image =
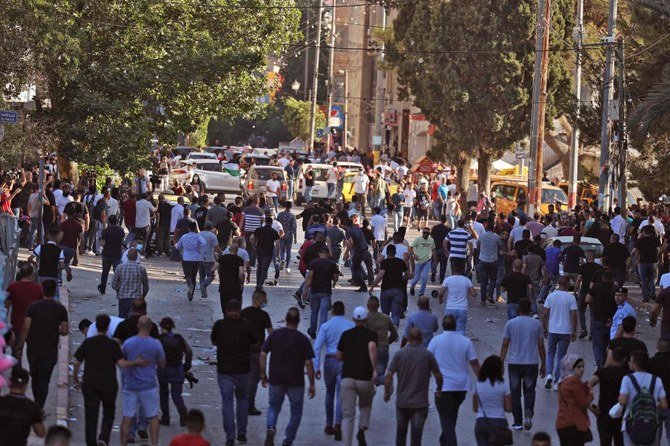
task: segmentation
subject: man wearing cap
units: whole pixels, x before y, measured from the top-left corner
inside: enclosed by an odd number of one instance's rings
[[[212,270],[214,265],[215,259],[214,253],[221,255],[222,253],[217,236],[214,233],[214,225],[210,220],[204,223],[204,231],[200,232],[199,236],[204,240],[205,244],[202,251],[202,260],[200,263],[199,273],[201,294],[202,298],[207,298],[207,288],[214,278]]]
[[[317,318],[322,326],[327,320],[331,306],[332,284],[336,281],[340,274],[338,266],[334,261],[330,259],[330,251],[325,245],[319,249],[318,258],[310,262],[308,269],[309,271],[305,283],[303,299],[310,301],[311,310],[310,325],[308,333],[312,339],[316,339],[317,329]]]
[[[14,367],[9,382],[9,394],[0,397],[0,426],[2,426],[2,441],[8,441],[8,444],[21,444],[25,445],[30,434],[31,427],[37,437],[44,438],[46,431],[44,423],[44,416],[40,407],[25,395],[30,377],[28,371],[19,367]]]
[[[622,336],[623,332],[621,325],[624,318],[631,316],[636,319],[636,311],[627,300],[628,296],[628,289],[624,287],[621,287],[616,290],[614,295],[617,305],[617,309],[612,320],[610,331],[610,339],[618,338]]]
[[[356,437],[359,443],[365,445],[365,431],[369,426],[370,417],[375,390],[375,384],[377,377],[376,365],[377,359],[377,334],[365,327],[368,312],[364,307],[360,306],[355,308],[353,315],[355,327],[343,333],[338,344],[336,357],[343,362],[342,369],[341,394],[342,400],[342,432],[345,446],[351,446],[353,439],[354,422],[356,410],[356,400],[359,399],[360,417],[358,432]]]

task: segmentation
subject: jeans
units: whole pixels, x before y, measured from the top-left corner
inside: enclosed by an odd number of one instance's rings
[[[162,254],[169,255],[171,247],[170,238],[170,230],[169,226],[160,226],[157,228],[156,241],[156,249],[158,254]],[[134,233],[129,233],[127,238],[130,238],[132,234],[134,240]]]
[[[324,371],[323,375],[326,388],[325,408],[326,412],[326,426],[333,426],[334,424],[341,425],[342,421],[342,403],[340,391],[341,384],[342,362],[333,357],[326,356],[324,360]]]
[[[322,326],[328,319],[328,313],[332,307],[330,294],[320,293],[310,293],[310,306],[311,310],[310,321],[310,326],[307,332],[311,335],[316,336],[318,326],[317,324],[319,319]]]
[[[288,179],[287,184],[287,201],[291,201],[292,202],[294,201],[293,197],[294,191],[294,182],[292,179]]]
[[[432,263],[431,275],[436,275],[438,264],[439,266],[439,282],[442,283],[446,275],[447,263],[447,257],[443,248],[436,248],[436,259]]]
[[[643,300],[646,302],[650,300],[654,300],[655,296],[655,280],[657,267],[657,263],[641,263],[638,265],[638,269],[641,281],[641,285]]]
[[[31,221],[30,226],[29,235],[28,239],[27,244],[28,249],[32,250],[39,228],[42,223],[39,218],[35,217],[31,217],[30,220]]]
[[[230,374],[230,375],[218,373],[218,382],[222,400],[222,407],[223,423],[227,441],[234,440],[236,435],[246,435],[248,415],[248,409],[249,373],[237,374]],[[234,407],[236,402],[236,412]]]
[[[214,262],[200,262],[199,268],[200,288],[203,295],[206,295],[206,289],[212,282],[214,277],[212,272],[211,272]]]
[[[284,444],[291,445],[295,439],[302,418],[305,389],[304,386],[296,386],[292,387],[272,384],[269,387],[269,404],[267,416],[267,427],[275,429],[277,425],[277,420],[283,404],[285,396],[288,396],[290,404],[290,418],[285,431],[285,439]]]
[[[102,291],[106,290],[108,276],[111,268],[115,271],[117,266],[121,263],[121,257],[108,257],[102,256],[102,271],[100,283]]]
[[[200,262],[194,261],[182,261],[182,267],[185,277],[187,286],[190,288],[191,286],[195,287],[197,280],[197,276],[200,265]]]
[[[544,302],[547,296],[555,287],[557,283],[560,276],[559,274],[548,273],[549,280],[543,285],[540,291],[538,299]]]
[[[587,292],[580,292],[578,302],[578,316],[580,327],[582,332],[587,332],[586,319],[586,313],[587,305],[585,300]]]
[[[393,214],[393,231],[395,232],[397,231],[399,227],[403,226],[403,219],[404,215],[403,208],[399,206],[398,210],[394,211]]]
[[[403,295],[402,290],[393,288],[392,289],[382,290],[380,294],[380,303],[382,312],[390,317],[397,328],[399,325],[401,316],[403,312]]]
[[[476,440],[477,446],[489,446],[489,442],[488,438],[489,434],[493,429],[498,428],[506,428],[508,425],[506,418],[483,418],[481,417],[476,419],[474,431]]]
[[[245,239],[245,244],[247,251],[249,255],[249,262],[251,267],[255,267],[256,263],[256,251],[250,239],[252,233],[248,233],[244,235]]]
[[[312,194],[313,186],[305,186],[304,197],[305,202],[307,203],[311,202],[312,198]]]
[[[359,412],[359,429],[365,429],[369,427],[370,416],[371,412],[373,399],[375,394],[375,386],[373,382],[365,380],[356,380],[352,378],[343,378],[341,382],[342,412],[343,417],[342,424],[342,431],[344,446],[352,446],[356,409],[356,402],[358,398]]]
[[[435,396],[435,405],[439,415],[442,432],[440,436],[440,446],[457,446],[457,439],[455,430],[460,406],[465,399],[466,391],[446,391],[439,397]]]
[[[359,286],[366,287],[365,276],[364,271],[363,273],[362,263],[366,261],[366,259],[371,262],[371,257],[369,251],[365,251],[363,252],[354,252],[352,259],[352,264],[351,268],[352,272],[352,279],[354,284]],[[368,276],[372,274],[371,269],[368,273]]]
[[[267,256],[261,256],[257,256],[258,264],[256,275],[256,283],[257,287],[262,287],[264,283],[267,278],[270,265],[272,263],[273,255]]]
[[[547,343],[547,353],[546,362],[547,372],[553,375],[553,382],[558,382],[560,377],[561,361],[566,354],[571,340],[571,334],[563,334],[549,333]]]
[[[497,262],[485,262],[481,261],[479,264],[479,271],[481,286],[481,302],[484,302],[488,299],[493,299],[496,284],[498,269]]]
[[[623,435],[621,428],[621,418],[615,419],[611,419],[609,416],[597,419],[597,428],[600,440],[600,446],[611,446],[614,441],[614,446],[624,446]],[[658,426],[662,426],[661,422]],[[659,436],[660,432],[661,428],[659,428]]]
[[[98,242],[96,235],[98,230],[99,222],[98,220],[91,219],[89,223],[89,228],[85,235],[84,244],[85,249],[97,252]]]
[[[132,304],[134,299],[130,298],[125,298],[123,299],[119,299],[118,301],[118,305],[119,317],[124,319],[130,317],[131,315]]]
[[[609,337],[609,329],[606,322],[600,321],[591,321],[591,333],[593,353],[595,361],[598,367],[604,366],[606,358],[606,350],[610,340]]]
[[[269,197],[267,198],[271,198],[272,203],[276,212],[278,212],[279,204],[279,200],[277,196],[273,196],[275,197]]]
[[[336,198],[334,196],[336,187],[336,183],[327,183],[327,197],[328,199],[332,199]]]
[[[134,225],[126,225],[128,232],[122,243],[125,247],[132,243],[135,239],[136,238],[135,229]],[[166,226],[167,230],[168,238],[169,236],[169,226]],[[158,238],[156,241],[157,247],[158,245]]]
[[[534,412],[535,398],[535,391],[538,375],[538,364],[508,364],[509,381],[512,403],[512,411],[514,424],[521,424],[523,420],[523,413],[521,400],[522,388],[523,390],[523,408],[528,409]]]
[[[426,288],[428,277],[429,270],[431,269],[431,259],[424,261],[415,263],[415,276],[412,281],[410,285],[413,289],[420,280],[421,282],[421,287],[419,292],[419,296],[424,295]]]
[[[259,352],[251,351],[250,354],[250,362],[249,385],[249,399],[248,408],[255,408],[255,402],[259,381],[260,383],[260,367],[259,358],[260,354]]]
[[[375,384],[380,386],[384,384],[385,376],[389,361],[389,347],[379,346],[377,348],[377,361],[376,365],[377,373],[377,380]]]
[[[292,237],[285,237],[280,239],[279,243],[280,245],[280,250],[279,252],[281,261],[285,262],[284,264],[286,268],[289,268],[291,257],[291,250],[293,241]]]
[[[466,325],[467,327],[467,322],[468,310],[456,309],[445,309],[444,316],[450,315],[454,317],[456,321],[456,330],[463,335],[465,335]]]
[[[187,410],[182,396],[183,382],[161,382],[159,381],[159,393],[162,419],[166,421],[170,421],[170,413],[169,406],[170,396],[171,396],[181,420],[186,418]]]
[[[39,355],[31,355],[29,344],[27,357],[30,371],[32,390],[35,403],[43,410],[48,393],[50,380],[55,366],[57,362],[57,352]]]
[[[355,193],[354,195],[356,196],[361,207],[361,214],[364,218],[366,215],[367,195],[368,194],[362,193],[364,194]]]
[[[396,446],[405,446],[409,425],[411,424],[411,438],[410,442],[411,446],[420,446],[422,441],[422,435],[424,426],[428,413],[428,408],[406,408],[396,407],[396,417],[397,421],[396,434]]]
[[[518,304],[516,303],[508,303],[506,304],[507,316],[508,320],[515,319],[518,315]]]
[[[111,432],[113,426],[115,414],[115,402],[118,390],[116,388],[112,389],[98,389],[91,385],[84,383],[82,390],[85,412],[85,437],[87,446],[97,446],[99,439],[109,445]],[[103,415],[99,437],[97,433],[100,405],[102,405]]]

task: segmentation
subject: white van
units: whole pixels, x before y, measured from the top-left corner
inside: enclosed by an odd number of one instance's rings
[[[305,201],[304,196],[305,186],[304,173],[308,166],[312,166],[314,178],[314,185],[311,196],[313,201],[328,198],[327,173],[332,168],[332,164],[324,164],[306,163],[301,165],[298,173],[296,190],[297,192],[296,204],[300,205]],[[363,166],[359,163],[349,162],[341,161],[343,162],[337,162],[337,167],[343,167],[346,171],[357,172],[363,170]]]

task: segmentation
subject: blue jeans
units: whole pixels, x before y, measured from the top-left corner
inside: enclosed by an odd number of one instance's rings
[[[538,299],[544,302],[547,296],[555,287],[561,274],[556,274],[548,273],[549,281],[542,286],[539,294]]]
[[[307,203],[311,202],[312,198],[311,193],[312,195],[312,192],[313,186],[306,186],[305,188],[304,195],[304,199],[306,203]]]
[[[277,196],[273,196],[275,197],[269,197],[272,199],[272,203],[274,207],[276,212],[278,212],[279,204],[279,200]]]
[[[523,413],[521,399],[522,388],[524,397],[523,408],[528,409],[534,412],[535,398],[535,391],[538,375],[538,364],[508,364],[509,381],[512,403],[512,412],[514,420],[514,424],[521,424],[523,420]]]
[[[266,279],[267,279],[269,267],[273,259],[273,255],[269,256],[257,256],[257,262],[258,262],[256,274],[256,281],[257,287],[262,287]]]
[[[327,356],[324,361],[324,382],[326,386],[326,396],[325,400],[326,418],[326,426],[332,426],[335,424],[341,425],[342,421],[342,409],[340,389],[342,366],[342,362],[333,357]]]
[[[212,283],[213,279],[213,273],[211,272],[214,262],[201,262],[199,269],[200,287],[203,294],[206,293],[206,288]]]
[[[285,267],[288,268],[290,263],[291,257],[291,250],[293,241],[292,237],[285,237],[280,239],[279,244],[280,242],[280,260],[285,262]]]
[[[399,227],[403,226],[404,211],[402,207],[399,207],[398,210],[394,211],[393,214],[393,231],[395,232],[397,231]]]
[[[31,221],[29,233],[28,242],[27,240],[28,249],[32,250],[39,227],[42,223],[40,219],[37,217],[31,217],[30,220]]]
[[[547,343],[547,356],[546,361],[547,373],[552,373],[554,382],[558,381],[560,377],[561,361],[566,354],[571,340],[571,334],[563,334],[549,333]]]
[[[428,414],[428,408],[406,408],[396,407],[396,445],[405,445],[410,424],[411,426],[411,432],[410,441],[412,446],[420,445],[421,443],[424,425]]]
[[[516,303],[508,303],[506,306],[508,320],[515,319],[518,315],[518,304]]]
[[[395,326],[398,327],[403,310],[403,292],[399,289],[389,289],[385,290],[382,290],[380,294],[380,299],[381,311],[386,315],[390,316]]]
[[[218,373],[218,380],[222,401],[222,412],[224,429],[228,441],[235,439],[236,435],[246,435],[247,428],[248,412],[249,373],[229,375]],[[234,403],[236,403],[236,415],[235,412]],[[236,419],[237,421],[237,430],[236,427]]]
[[[431,261],[430,259],[423,262],[419,262],[415,263],[415,276],[411,283],[411,288],[414,288],[421,279],[421,287],[419,292],[419,296],[424,295],[426,288],[428,278],[428,274],[431,268]]]
[[[108,257],[102,256],[102,272],[100,282],[101,288],[104,292],[106,289],[109,272],[112,267],[115,272],[117,266],[121,263],[121,257]]]
[[[385,376],[389,361],[389,347],[377,347],[377,362],[376,366],[377,372],[377,380],[375,385],[380,386],[384,384]]]
[[[302,416],[304,396],[305,390],[304,386],[297,386],[293,387],[271,384],[269,387],[269,406],[267,416],[267,427],[276,429],[278,417],[284,401],[285,396],[288,396],[290,404],[290,418],[286,428],[285,435],[286,437],[284,443],[288,445],[292,444],[296,437]]]
[[[287,200],[293,202],[294,185],[294,181],[292,179],[288,179],[287,184]]]
[[[598,367],[605,365],[606,355],[606,351],[609,341],[609,329],[606,322],[600,321],[591,321],[591,333],[593,353],[595,361]]]
[[[317,332],[317,320],[320,319],[320,325],[323,325],[328,320],[328,313],[332,307],[331,302],[331,295],[323,293],[310,293],[310,307],[311,309],[309,333],[315,336]]]
[[[497,262],[485,262],[479,261],[479,271],[481,287],[481,302],[484,302],[488,299],[493,299],[493,296],[496,284],[498,269]]]
[[[363,270],[362,263],[367,260],[371,262],[371,256],[369,250],[364,252],[354,252],[352,259],[352,267],[351,265],[352,277],[353,283],[356,285],[366,287],[365,275]],[[372,271],[368,271],[368,276],[371,276]]]
[[[465,398],[466,391],[447,391],[442,393],[441,397],[435,397],[435,405],[439,415],[442,433],[441,433],[439,441],[440,446],[457,446],[457,440],[455,431],[459,409]]]
[[[336,183],[327,183],[327,188],[328,192],[327,193],[327,197],[328,199],[332,199],[336,197],[334,197],[336,187]]]
[[[659,409],[659,427],[658,431],[659,439],[658,444],[661,444],[661,440],[663,437],[663,430],[665,427],[665,435],[669,445],[670,443],[670,409]]]
[[[638,266],[638,270],[640,277],[641,281],[641,285],[643,300],[646,302],[650,300],[654,300],[655,296],[655,280],[657,267],[657,263],[640,263]]]
[[[450,315],[454,317],[456,321],[456,330],[463,335],[465,335],[466,326],[467,324],[467,319],[468,311],[466,310],[449,309],[445,309],[445,316]]]

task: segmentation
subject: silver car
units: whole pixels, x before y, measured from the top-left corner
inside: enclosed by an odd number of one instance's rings
[[[235,169],[226,169],[225,165],[216,159],[199,159],[195,160],[182,160],[177,168],[173,169],[170,175],[171,179],[177,179],[183,182],[193,175],[197,175],[204,184],[207,192],[224,192],[240,194],[241,190],[240,174],[237,166],[235,164]]]
[[[266,185],[267,181],[271,179],[273,173],[277,173],[277,178],[280,183],[280,187],[278,195],[278,199],[282,203],[287,200],[288,186],[286,174],[282,167],[274,166],[263,166],[255,165],[250,168],[243,181],[244,195],[248,196],[261,193],[265,193],[267,189]]]

